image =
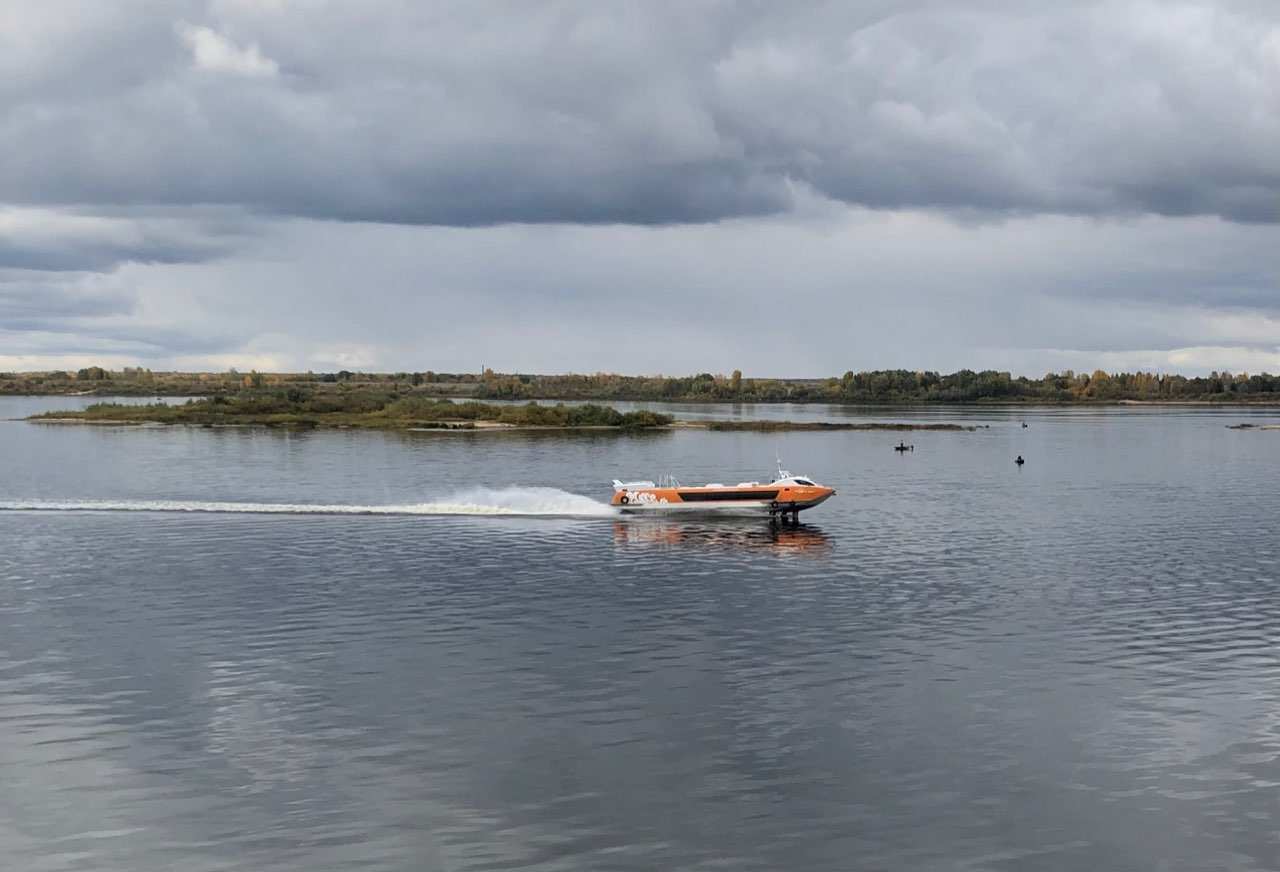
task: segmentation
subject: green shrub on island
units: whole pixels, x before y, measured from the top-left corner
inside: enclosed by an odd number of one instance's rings
[[[457,403],[451,401],[422,397],[405,397],[392,402],[383,411],[390,418],[424,421],[454,420],[489,421],[519,426],[573,427],[621,427],[630,428],[663,426],[672,423],[672,416],[645,411],[623,413],[613,408],[591,404],[572,406],[561,404],[550,406],[531,402],[523,405],[503,405],[487,404],[473,401]]]
[[[143,420],[167,423],[176,423],[180,421],[179,411],[183,406],[158,403],[141,405],[137,404],[95,403],[78,412],[57,411],[34,416],[38,418],[82,418],[89,420],[129,422]]]
[[[269,390],[246,390],[233,395],[217,395],[180,404],[142,404],[96,403],[81,411],[55,411],[34,417],[49,419],[72,419],[110,423],[149,423],[210,425],[259,424],[278,426],[334,426],[404,428],[415,426],[483,422],[526,427],[582,428],[601,427],[634,429],[665,426],[673,421],[672,416],[646,411],[624,413],[610,407],[595,405],[497,405],[472,401],[456,403],[450,400],[418,396],[400,396],[392,392],[356,390],[319,394],[297,388]]]

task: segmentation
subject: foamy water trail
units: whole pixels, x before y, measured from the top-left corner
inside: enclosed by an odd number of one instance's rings
[[[565,517],[609,517],[615,514],[614,508],[588,497],[549,487],[510,487],[499,489],[478,488],[454,493],[444,501],[407,504],[370,505],[342,504],[158,500],[0,500],[0,511],[64,511],[173,512],[251,514],[409,515],[475,515]]]

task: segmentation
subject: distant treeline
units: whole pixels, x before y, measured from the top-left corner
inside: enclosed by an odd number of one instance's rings
[[[622,376],[609,374],[545,376],[491,376],[481,381],[476,396],[487,398],[532,398],[679,401],[878,403],[944,403],[994,401],[1074,402],[1211,400],[1228,401],[1280,401],[1280,376],[1214,373],[1207,377],[1137,373],[1051,373],[1039,379],[1012,376],[1009,372],[963,370],[949,374],[924,371],[886,370],[855,373],[851,371],[838,378],[812,380],[744,379],[738,370],[728,377],[706,373],[684,378]]]
[[[304,389],[316,401],[354,391],[380,391],[396,395],[487,399],[532,400],[756,402],[903,403],[1029,402],[1052,403],[1142,401],[1280,402],[1280,375],[1215,372],[1206,377],[1145,373],[1072,372],[1050,373],[1041,378],[1013,377],[1009,372],[963,370],[949,374],[926,371],[888,370],[853,373],[825,379],[784,379],[744,378],[739,370],[727,376],[707,373],[684,377],[632,376],[602,373],[587,375],[500,374],[487,369],[482,373],[458,374],[430,372],[366,373],[343,370],[335,373],[241,373],[234,370],[220,373],[155,372],[137,367],[113,372],[100,367],[88,367],[75,372],[0,373],[0,394],[233,395],[246,391]]]
[[[434,395],[472,396],[484,377],[479,374],[439,374],[432,372],[363,373],[344,370],[332,373],[278,373],[242,372],[232,369],[222,372],[201,372],[197,373],[156,371],[140,367],[128,367],[113,372],[97,365],[75,371],[17,372],[0,372],[0,394],[54,395],[65,394],[86,394],[132,396],[200,396],[216,394],[233,394],[245,389],[300,387],[335,391],[346,388],[380,387],[396,390],[422,388]]]

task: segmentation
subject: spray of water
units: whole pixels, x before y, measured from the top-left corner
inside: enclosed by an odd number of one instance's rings
[[[456,493],[443,501],[412,504],[375,505],[157,500],[0,500],[0,511],[70,511],[171,512],[257,514],[407,515],[467,515],[573,517],[608,517],[615,514],[613,507],[590,498],[553,488],[541,487],[509,487],[500,489],[476,488]]]

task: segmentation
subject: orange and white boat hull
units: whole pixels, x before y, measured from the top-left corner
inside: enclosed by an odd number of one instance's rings
[[[625,486],[615,489],[611,504],[620,511],[628,513],[729,512],[735,513],[792,514],[817,506],[835,494],[834,489],[818,485],[801,485],[789,482],[732,486],[674,487],[647,487]]]

